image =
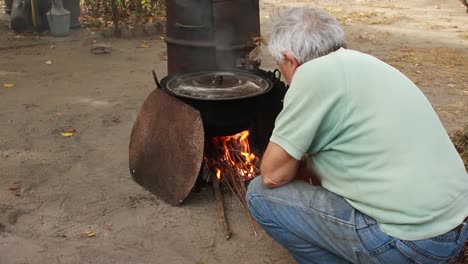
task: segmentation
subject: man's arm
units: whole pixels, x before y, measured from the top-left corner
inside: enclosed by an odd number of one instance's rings
[[[278,145],[270,141],[262,158],[262,161],[260,169],[263,180],[264,185],[270,188],[274,188],[288,183],[295,178],[301,161],[294,158],[290,155],[282,148]]]
[[[262,159],[261,170],[264,185],[271,189],[288,183],[294,179],[301,180],[316,186],[320,186],[321,182],[320,178],[316,172],[309,166],[308,157],[304,156],[303,160],[297,160],[290,155],[278,145],[272,142],[270,142]]]

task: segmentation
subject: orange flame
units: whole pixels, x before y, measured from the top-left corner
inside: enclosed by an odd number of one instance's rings
[[[248,137],[249,139],[250,132],[246,130],[235,135],[229,136],[216,137],[213,140],[214,145],[222,150],[222,154],[218,161],[213,163],[221,164],[223,163],[231,168],[239,176],[245,180],[249,180],[257,176],[258,172],[257,164],[259,160],[257,156],[251,152]],[[223,168],[215,165],[216,169],[216,178],[221,179]]]

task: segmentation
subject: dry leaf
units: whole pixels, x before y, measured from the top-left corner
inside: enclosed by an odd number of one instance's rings
[[[45,64],[51,65],[52,63],[52,61],[50,60],[48,61],[46,61]]]
[[[15,191],[19,190],[19,187],[11,187],[7,189],[11,191]]]
[[[16,86],[12,83],[5,83],[2,85],[6,88],[10,88]]]
[[[143,43],[141,43],[140,46],[142,48],[149,48],[150,46],[150,45]]]
[[[82,233],[78,236],[81,238],[87,238],[96,236],[96,233],[91,231],[87,231],[89,232]]]
[[[73,136],[76,132],[76,130],[72,129],[74,130],[70,130],[63,132],[61,132],[61,135],[64,137],[69,137]]]

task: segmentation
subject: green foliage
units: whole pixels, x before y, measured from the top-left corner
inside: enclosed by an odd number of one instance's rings
[[[154,20],[165,20],[165,0],[115,0],[120,22],[131,25],[142,23],[151,22]],[[112,20],[112,0],[83,0],[83,10],[85,14],[94,19],[88,19],[91,20],[97,19],[107,24]]]

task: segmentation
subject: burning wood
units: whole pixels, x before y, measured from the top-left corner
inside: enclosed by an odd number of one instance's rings
[[[240,133],[232,136],[215,137],[207,148],[207,152],[205,158],[205,165],[212,174],[216,176],[216,179],[211,179],[214,181],[219,181],[225,184],[233,194],[235,194],[241,204],[242,208],[248,217],[254,233],[257,236],[257,227],[247,207],[246,199],[247,185],[248,181],[259,175],[258,163],[260,159],[251,151],[248,138],[250,134],[249,131],[244,131]]]
[[[213,140],[213,146],[211,149],[211,153],[208,153],[207,162],[210,168],[217,168],[217,176],[221,179],[226,176],[234,174],[245,181],[252,179],[259,174],[259,169],[256,167],[259,160],[257,156],[251,152],[248,138],[250,134],[249,131],[244,131],[240,133],[232,136],[215,137]]]

